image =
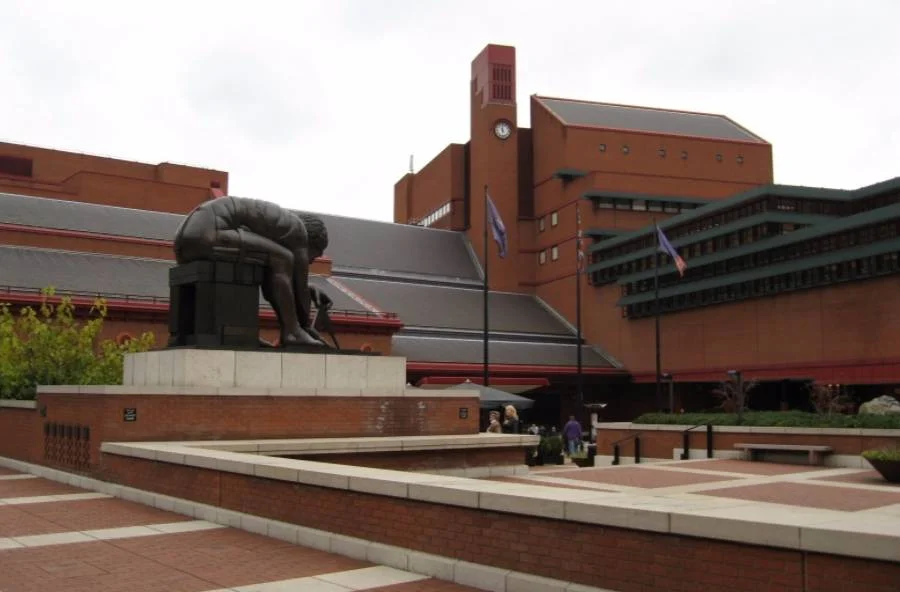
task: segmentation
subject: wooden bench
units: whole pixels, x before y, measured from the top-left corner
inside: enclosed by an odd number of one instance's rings
[[[819,465],[823,464],[824,456],[831,453],[833,450],[831,446],[811,445],[793,445],[777,444],[755,443],[735,443],[734,448],[743,450],[749,454],[749,460],[752,461],[758,460],[759,453],[764,451],[783,452],[806,452],[808,455],[808,461],[810,465]]]

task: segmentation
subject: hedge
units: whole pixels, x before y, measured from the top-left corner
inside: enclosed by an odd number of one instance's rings
[[[767,427],[810,427],[835,428],[900,429],[900,414],[888,415],[844,415],[840,414],[824,415],[809,412],[795,411],[748,411],[743,414],[742,426]],[[632,423],[639,424],[655,424],[691,426],[701,424],[711,424],[715,426],[739,426],[736,413],[691,413],[677,414],[649,413],[636,418]]]

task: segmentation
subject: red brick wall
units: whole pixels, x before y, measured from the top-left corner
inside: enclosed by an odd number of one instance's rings
[[[661,342],[664,370],[677,376],[679,371],[732,367],[743,368],[748,378],[753,378],[749,370],[754,366],[846,361],[851,362],[900,357],[900,312],[891,299],[880,296],[896,292],[896,276],[836,285],[830,287],[701,308],[661,316]],[[600,343],[633,373],[652,372],[655,364],[653,342],[654,322],[652,317],[634,320],[625,319],[615,303],[621,296],[620,285],[585,289],[583,304],[585,333],[592,342]]]
[[[297,459],[373,468],[410,471],[478,467],[524,465],[524,449],[520,448],[468,449],[451,449],[431,451],[390,452],[372,453],[364,451],[350,454],[325,454],[289,455],[285,457]]]
[[[897,437],[811,434],[749,433],[727,433],[715,431],[714,427],[713,441],[715,450],[735,452],[735,443],[766,443],[832,446],[834,454],[849,455],[859,455],[865,450],[896,445]],[[682,435],[680,431],[670,431],[644,430],[637,428],[628,430],[610,429],[602,429],[597,431],[597,453],[603,455],[613,455],[613,442],[640,432],[641,436],[641,456],[649,458],[673,458],[673,449],[682,447]],[[703,428],[697,428],[690,435],[690,449],[706,449],[706,436]],[[622,444],[620,452],[623,456],[632,456],[634,444],[631,440]]]
[[[91,427],[91,464],[99,461],[99,445],[105,441],[141,441],[288,438],[473,434],[478,432],[477,402],[470,398],[364,397],[310,397],[119,395],[62,394],[41,394],[38,402],[47,406],[46,421],[69,425],[78,424]],[[137,408],[137,421],[123,422],[124,408]],[[459,407],[469,407],[468,417],[463,420],[458,417]],[[8,437],[0,433],[0,442]]]
[[[0,455],[28,462],[39,462],[43,455],[43,441],[41,417],[36,409],[27,409],[0,407]]]
[[[463,212],[465,193],[465,146],[460,144],[450,144],[414,175],[405,177],[395,188],[395,222],[406,224],[411,220],[420,220],[448,202],[453,202],[453,206],[459,214]],[[433,227],[448,229],[452,227],[452,223],[458,217],[449,215]],[[397,207],[397,200],[402,202],[408,198],[407,209]],[[396,219],[397,213],[405,213],[406,219]]]
[[[211,183],[216,182],[225,193],[228,188],[228,174],[222,171],[164,163],[155,165],[97,156],[5,143],[0,143],[0,154],[33,159],[33,174],[31,178],[17,178],[7,182],[0,180],[0,190],[6,185],[14,192],[23,186],[30,189],[18,192],[49,197],[61,197],[73,200],[161,211],[185,212],[208,198]]]
[[[305,485],[104,454],[102,476],[114,482],[276,520],[467,561],[625,592],[648,592],[652,590],[727,590],[750,592],[829,592],[833,590],[865,590],[869,592],[896,592],[900,566],[896,564],[639,531],[450,506]]]

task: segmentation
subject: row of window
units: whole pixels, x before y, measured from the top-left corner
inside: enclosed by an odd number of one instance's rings
[[[666,158],[669,153],[667,148],[663,146],[659,146],[656,150],[656,155],[660,158]],[[629,155],[632,151],[629,145],[623,144],[620,149],[624,155]],[[735,158],[735,162],[741,166],[745,161],[744,155],[737,155]],[[681,150],[679,155],[682,160],[688,160],[689,154],[687,150]],[[607,153],[607,146],[604,142],[598,145],[598,151],[602,153]],[[721,164],[725,160],[722,153],[716,153],[714,159]]]
[[[428,215],[413,224],[425,227],[431,226],[435,223],[451,213],[452,211],[452,206],[451,202],[447,202]]]
[[[790,232],[798,228],[793,224],[763,223],[711,239],[691,244],[678,248],[679,254],[686,260],[696,257],[709,255],[727,249],[749,244],[774,235]],[[615,281],[618,277],[653,269],[656,257],[652,254],[595,272],[595,283],[602,284]],[[671,259],[666,255],[660,255],[660,265],[667,265]]]
[[[660,299],[659,303],[661,312],[673,312],[734,301],[755,298],[808,289],[848,281],[857,280],[897,273],[900,269],[900,256],[895,252],[873,257],[869,257],[771,277]],[[623,307],[623,317],[634,318],[646,317],[655,314],[655,301],[651,301]]]
[[[852,214],[850,203],[821,199],[799,199],[780,197],[762,197],[741,204],[666,230],[666,234],[670,241],[728,224],[736,220],[770,211],[787,212],[811,215],[843,216]],[[611,259],[626,255],[635,251],[655,246],[655,237],[651,234],[602,252],[598,254],[598,261]],[[900,201],[900,191],[890,196],[883,197],[879,203],[886,205]]]
[[[549,248],[550,256],[550,260],[554,261],[558,260],[559,256],[559,247],[555,245]],[[547,260],[547,255],[548,249],[542,249],[538,254],[538,260],[540,265],[546,264]]]
[[[698,208],[705,204],[701,203],[670,201],[649,200],[637,198],[595,198],[593,201],[595,211],[599,209],[608,209],[625,210],[645,212],[658,212],[676,214]]]
[[[670,274],[660,277],[660,288],[679,282],[704,279],[807,257],[829,252],[896,238],[900,232],[900,220],[888,222],[851,230],[836,234],[807,240],[761,252],[737,257],[731,259],[697,267],[688,266],[683,279]],[[654,289],[653,280],[625,284],[622,289],[627,294],[644,292]]]
[[[555,211],[550,214],[550,224],[552,228],[558,225],[558,213],[559,212]],[[546,227],[545,226],[545,216],[541,216],[538,221],[538,226],[539,232],[544,232]]]

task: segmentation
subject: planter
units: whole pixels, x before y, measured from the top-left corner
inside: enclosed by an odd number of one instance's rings
[[[891,483],[896,483],[900,484],[900,460],[867,459],[870,464],[880,473],[885,480]]]

